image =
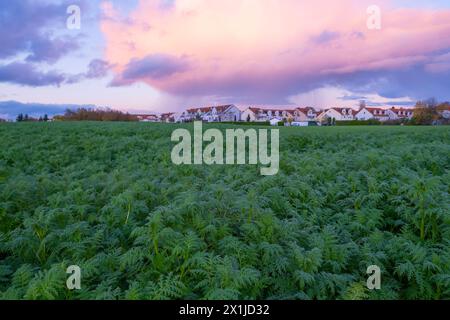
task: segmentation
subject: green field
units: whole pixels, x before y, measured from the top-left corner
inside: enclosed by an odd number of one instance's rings
[[[257,166],[174,166],[170,159],[172,125],[131,123],[25,123],[21,124],[0,124],[0,299],[418,299],[450,299],[450,127],[366,127],[282,128],[280,135],[280,174],[270,177],[262,177]],[[382,271],[382,289],[377,291],[368,291],[366,270],[369,265],[378,265]],[[66,267],[77,264],[82,270],[82,290],[68,291]]]

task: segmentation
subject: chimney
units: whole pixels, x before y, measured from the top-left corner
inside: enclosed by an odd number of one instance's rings
[[[361,100],[359,106],[359,111],[364,110],[362,109],[366,108],[366,102],[365,100]]]

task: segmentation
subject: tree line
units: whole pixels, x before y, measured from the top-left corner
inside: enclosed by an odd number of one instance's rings
[[[32,117],[27,114],[22,114],[22,113],[18,115],[16,119],[17,122],[45,122],[49,121],[49,118],[47,114],[38,118]]]
[[[56,121],[126,121],[138,121],[138,118],[134,115],[116,110],[111,109],[107,108],[103,109],[80,108],[75,110],[67,109],[64,115],[60,116],[55,116],[54,119]]]

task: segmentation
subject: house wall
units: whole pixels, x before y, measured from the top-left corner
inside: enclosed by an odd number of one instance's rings
[[[297,122],[305,122],[309,121],[309,120],[308,116],[304,113],[300,111],[296,110],[294,114],[294,121]]]
[[[374,115],[369,111],[367,109],[363,109],[357,113],[355,117],[358,120],[365,121],[369,120],[374,119]]]
[[[334,118],[337,121],[342,121],[344,120],[341,114],[335,110],[334,109],[330,109],[320,115],[320,119],[322,122],[322,119],[326,117],[326,116],[332,119]]]
[[[340,118],[341,119],[336,118],[337,121],[350,121],[355,119],[354,115],[352,114],[355,112],[350,109],[350,114],[348,111],[349,109],[345,109],[347,110],[345,114],[338,113]]]
[[[446,119],[450,119],[450,110],[445,110],[442,112],[442,116]]]
[[[241,117],[241,121],[247,122],[249,115],[250,117],[250,122],[255,122],[257,119],[255,114],[252,110],[248,109],[243,112],[242,111]]]
[[[399,118],[397,114],[391,110],[388,110],[389,121],[390,120],[398,120]]]
[[[389,120],[409,119],[412,119],[413,115],[413,111],[411,109],[411,114],[409,115],[400,115],[400,116],[395,112],[392,110],[388,110]]]
[[[241,117],[241,112],[237,107],[233,106],[228,109],[222,114],[220,115],[221,119],[221,121],[229,122],[240,121]]]

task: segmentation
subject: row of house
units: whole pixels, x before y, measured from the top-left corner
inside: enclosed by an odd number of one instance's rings
[[[324,122],[328,118],[336,121],[369,120],[389,121],[407,119],[412,119],[414,112],[412,108],[376,108],[364,107],[357,110],[350,108],[333,108],[322,110],[317,110],[311,107],[290,109],[291,110],[269,110],[261,108],[251,108],[246,109],[242,114],[241,121],[269,121],[275,118],[281,121],[288,120],[296,122]]]
[[[252,122],[266,122],[274,120],[283,121],[289,120],[297,122],[303,122],[316,121],[319,113],[314,109],[309,107],[307,108],[301,108],[281,110],[275,109],[268,109],[255,107],[251,107],[243,111],[241,115],[241,121]]]
[[[373,119],[381,121],[412,119],[414,114],[414,110],[410,108],[397,108],[393,107],[389,109],[390,108],[376,108],[364,107],[359,110],[355,115],[355,120],[371,120]]]
[[[300,122],[316,121],[319,114],[314,108],[301,108],[281,110],[277,109],[268,109],[255,107],[251,107],[242,112],[236,105],[226,105],[206,107],[188,109],[180,113],[167,113],[159,116],[155,114],[147,115],[136,115],[141,122],[165,122],[167,123],[174,122],[178,123],[191,122],[196,120],[208,122],[258,122],[281,121],[286,121],[290,120]]]
[[[208,122],[237,122],[241,121],[242,111],[234,105],[223,105],[221,106],[217,106],[197,108],[192,108],[180,113],[165,113],[160,115],[152,114],[146,115],[142,114],[136,115],[139,121],[144,122],[178,123],[191,122],[197,120]]]
[[[261,107],[249,107],[243,111],[234,104],[195,108],[190,108],[180,113],[167,113],[160,115],[137,115],[139,120],[145,122],[154,122],[177,123],[191,122],[197,120],[207,122],[274,122],[307,123],[315,122],[319,123],[323,123],[330,119],[336,121],[349,121],[356,120],[365,121],[369,120],[390,121],[405,120],[412,119],[414,112],[414,108],[401,108],[361,107],[357,110],[350,108],[331,108],[323,110],[317,110],[311,107],[282,109],[273,109]],[[450,118],[450,109],[444,116],[446,118]]]
[[[140,122],[157,122],[170,123],[181,122],[179,121],[176,113],[165,113],[160,115],[152,114],[139,114],[135,115]]]
[[[215,106],[200,108],[192,108],[182,112],[177,122],[188,122],[196,120],[200,120],[208,122],[236,122],[241,121],[241,117],[242,113],[240,109],[234,105],[223,105],[219,106]]]

